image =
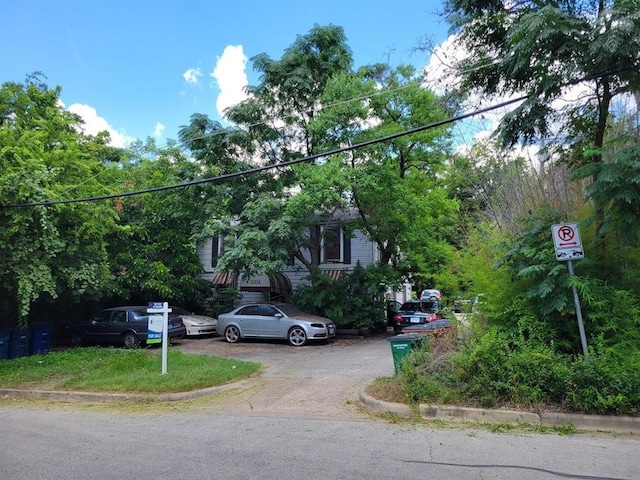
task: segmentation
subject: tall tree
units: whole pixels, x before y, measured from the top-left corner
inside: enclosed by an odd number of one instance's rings
[[[591,170],[593,182],[597,180],[614,98],[638,91],[640,84],[640,3],[636,0],[602,0],[587,2],[581,0],[512,2],[475,0],[448,0],[445,4],[445,14],[471,56],[459,64],[459,72],[463,79],[462,89],[479,91],[486,96],[527,93],[527,99],[502,120],[500,130],[504,144],[512,145],[518,142],[531,143],[552,135],[557,135],[556,145],[561,150],[569,150],[574,164],[590,163],[596,165]],[[577,81],[583,90],[577,101],[557,102],[572,88],[577,88]],[[603,226],[605,211],[599,197],[594,196],[598,226]]]
[[[263,53],[251,59],[256,70],[262,74],[260,84],[248,88],[249,98],[226,111],[226,117],[238,127],[228,137],[236,149],[232,157],[245,165],[264,166],[275,165],[319,153],[309,126],[321,107],[318,100],[333,75],[351,70],[352,58],[343,29],[336,26],[315,26],[305,35],[299,36],[277,61]],[[302,166],[276,168],[255,176],[258,180],[236,202],[226,218],[219,219],[210,233],[226,233],[228,237],[223,256],[217,261],[220,268],[248,275],[281,269],[284,264],[292,255],[301,259],[312,255],[307,267],[312,269],[319,264],[316,247],[320,245],[322,232],[308,223],[311,213],[316,217],[328,216],[342,204],[344,198],[332,188],[302,191],[301,185],[309,187],[318,180],[328,186],[331,175],[320,175],[321,169],[331,170],[331,165],[318,165],[315,171]]]
[[[24,83],[6,82],[0,89],[0,227],[0,270],[2,295],[10,300],[8,317],[17,318],[20,325],[26,325],[31,306],[35,301],[55,298],[64,293],[69,299],[84,296],[102,297],[106,289],[102,286],[111,279],[104,236],[116,229],[117,215],[107,202],[46,205],[51,202],[113,193],[112,172],[109,168],[110,160],[119,157],[119,153],[106,145],[107,136],[89,137],[79,133],[80,119],[61,108],[60,87],[51,90],[38,74],[33,74]],[[26,208],[22,204],[36,204]]]
[[[372,144],[347,153],[343,157],[349,188],[349,207],[358,213],[357,227],[361,228],[377,246],[381,254],[380,264],[393,266],[405,273],[414,272],[435,273],[447,259],[451,241],[455,236],[455,220],[456,202],[446,198],[437,178],[443,169],[448,149],[448,130],[444,127],[430,128],[423,131],[381,142],[376,140],[435,123],[447,117],[447,111],[435,95],[421,86],[414,68],[409,66],[390,67],[383,65],[374,65],[360,68],[357,74],[336,75],[328,85],[322,97],[322,104],[331,106],[322,110],[311,124],[317,143],[326,150],[372,141]]]
[[[154,299],[195,305],[207,295],[210,284],[198,278],[203,269],[196,250],[197,241],[209,215],[219,213],[219,209],[212,209],[218,198],[216,186],[204,184],[188,186],[118,198],[115,206],[122,228],[107,238],[111,263],[117,290],[115,297],[122,301],[144,303]],[[201,179],[203,172],[202,166],[187,158],[173,142],[162,148],[157,148],[153,141],[149,140],[144,145],[139,142],[131,147],[132,156],[122,163],[119,192],[142,191],[146,189],[179,184]]]

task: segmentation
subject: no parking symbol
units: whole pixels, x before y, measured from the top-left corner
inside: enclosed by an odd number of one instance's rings
[[[552,226],[552,233],[557,261],[565,261],[585,258],[577,224],[558,224]]]

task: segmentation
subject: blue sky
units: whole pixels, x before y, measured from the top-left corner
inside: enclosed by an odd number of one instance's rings
[[[190,0],[173,1],[109,0],[0,0],[3,22],[3,58],[0,64],[0,82],[22,82],[29,73],[40,71],[46,76],[48,86],[62,86],[61,98],[67,108],[83,115],[89,130],[110,129],[115,145],[136,138],[156,137],[160,145],[168,139],[176,139],[180,126],[187,124],[192,113],[202,113],[221,121],[219,109],[232,103],[245,83],[256,84],[258,79],[248,59],[262,52],[278,60],[285,49],[314,26],[331,24],[344,27],[356,67],[376,62],[411,63],[421,68],[428,63],[427,53],[413,52],[420,39],[427,38],[439,43],[447,39],[448,27],[437,13],[442,8],[439,0],[389,2],[377,0],[240,1]]]

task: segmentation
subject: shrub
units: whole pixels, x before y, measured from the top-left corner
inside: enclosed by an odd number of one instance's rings
[[[334,280],[325,274],[318,270],[310,275],[311,284],[298,287],[292,296],[292,301],[303,310],[332,319],[339,328],[354,328],[365,332],[383,330],[386,325],[384,303],[380,285],[384,284],[379,267],[373,266],[364,268],[359,265],[351,272],[345,272],[338,280]]]

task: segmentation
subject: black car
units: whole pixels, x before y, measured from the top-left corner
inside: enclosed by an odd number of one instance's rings
[[[439,302],[436,300],[411,300],[401,304],[398,302],[389,302],[387,305],[387,325],[394,328],[394,333],[400,333],[404,327],[415,325],[422,325],[443,319],[442,313],[439,310]]]
[[[73,346],[79,346],[85,344],[122,344],[127,348],[133,348],[146,343],[148,334],[149,315],[147,311],[148,306],[127,306],[110,308],[103,310],[97,314],[88,322],[76,325],[72,328],[71,342]],[[185,336],[186,330],[182,320],[179,316],[169,314],[167,335],[169,339],[181,338]]]

